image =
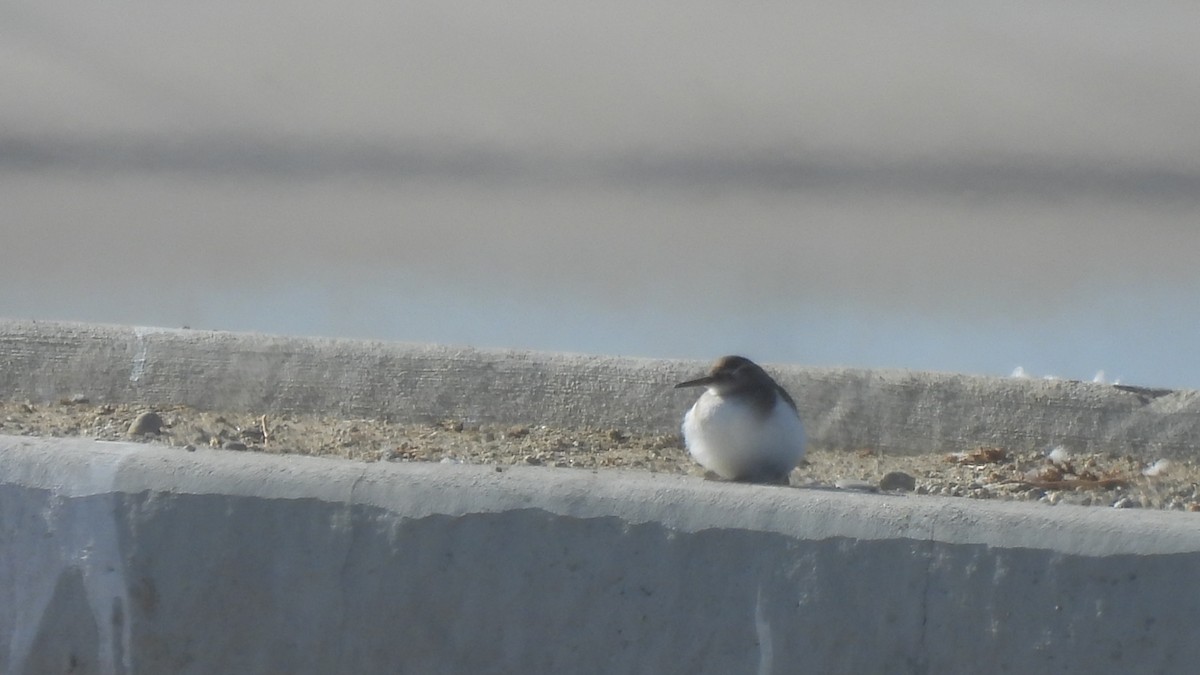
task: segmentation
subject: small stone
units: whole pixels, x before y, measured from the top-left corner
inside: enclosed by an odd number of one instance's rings
[[[159,414],[149,410],[138,415],[130,425],[127,432],[129,436],[137,436],[149,434],[157,434],[161,432],[163,425],[163,420]]]
[[[1024,478],[1029,481],[1051,483],[1064,480],[1064,474],[1062,470],[1056,466],[1048,464],[1040,467],[1029,470],[1024,474]]]
[[[221,447],[226,450],[243,451],[247,450],[247,445],[241,442],[237,441],[225,441]]]
[[[1149,477],[1158,477],[1167,474],[1171,466],[1171,462],[1166,459],[1160,459],[1142,471],[1142,475]]]
[[[1048,452],[1046,456],[1049,461],[1056,464],[1064,464],[1070,461],[1071,457],[1070,454],[1065,447],[1060,445],[1055,447]]]
[[[196,446],[192,444],[188,443],[190,444],[185,445],[184,448],[187,452],[195,452],[196,450]]]
[[[968,451],[958,452],[952,453],[946,456],[946,461],[959,464],[978,466],[997,463],[1005,461],[1008,456],[1007,451],[1001,448],[991,447],[981,447]]]
[[[247,427],[249,428],[240,429],[238,433],[244,439],[254,442],[261,442],[265,440],[265,435],[261,428],[253,427]]]
[[[907,492],[915,490],[916,486],[916,478],[902,471],[894,471],[888,473],[880,480],[879,489],[886,491],[895,490]]]

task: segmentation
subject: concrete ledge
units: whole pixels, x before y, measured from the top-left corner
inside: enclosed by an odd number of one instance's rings
[[[714,483],[680,476],[481,466],[372,464],[62,439],[0,437],[0,642],[0,673],[528,673],[1053,672],[1072,673],[1189,672],[1200,659],[1200,594],[1200,530],[1190,515],[871,495]]]
[[[46,401],[79,395],[110,403],[184,404],[203,409],[307,412],[384,417],[407,422],[457,418],[481,422],[540,423],[571,428],[590,426],[673,433],[696,392],[671,390],[671,384],[704,371],[709,363],[476,349],[439,346],[53,322],[0,321],[0,395]],[[1061,443],[1074,452],[1109,451],[1159,458],[1194,457],[1200,445],[1200,391],[1130,391],[1090,383],[979,377],[936,373],[780,366],[770,368],[795,396],[814,446],[836,449],[874,448],[887,453],[950,451],[990,444],[1013,450],[1041,450]]]

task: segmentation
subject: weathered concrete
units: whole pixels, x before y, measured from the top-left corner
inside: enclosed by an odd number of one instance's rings
[[[0,668],[5,673],[657,673],[1087,673],[1192,672],[1199,661],[1200,529],[1190,515],[856,494],[708,482],[687,477],[633,473],[417,464],[373,464],[202,450],[193,453],[134,444],[0,436]]]
[[[46,401],[83,394],[95,401],[186,404],[204,409],[340,413],[416,421],[459,418],[467,420],[674,431],[695,393],[670,389],[673,383],[705,371],[708,363],[461,348],[440,346],[51,322],[0,321],[0,395]],[[1024,451],[1062,444],[1074,452],[1107,451],[1144,455],[1147,459],[1193,457],[1200,446],[1200,391],[1134,392],[1092,383],[994,378],[934,373],[778,366],[770,369],[795,396],[814,446],[847,449],[873,448],[890,453],[950,451],[989,444]]]

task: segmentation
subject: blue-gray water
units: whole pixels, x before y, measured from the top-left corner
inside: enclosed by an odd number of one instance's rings
[[[738,351],[764,361],[915,368],[1006,374],[1018,365],[1035,374],[1090,379],[1096,373],[1145,385],[1200,387],[1200,126],[1200,7],[1163,2],[1122,9],[1083,3],[1018,3],[1001,9],[936,3],[808,6],[621,2],[589,7],[530,1],[473,7],[359,0],[325,7],[217,2],[193,6],[133,5],[120,11],[61,2],[13,2],[0,9],[0,80],[7,91],[0,112],[0,315],[693,358]]]

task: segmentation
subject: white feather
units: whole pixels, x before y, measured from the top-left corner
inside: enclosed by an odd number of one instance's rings
[[[723,397],[710,386],[684,416],[682,431],[687,449],[693,458],[705,468],[726,479],[744,478],[754,476],[785,475],[799,463],[805,453],[805,433],[800,419],[796,413],[781,397],[777,397],[773,411],[763,419],[751,405],[738,397]]]

